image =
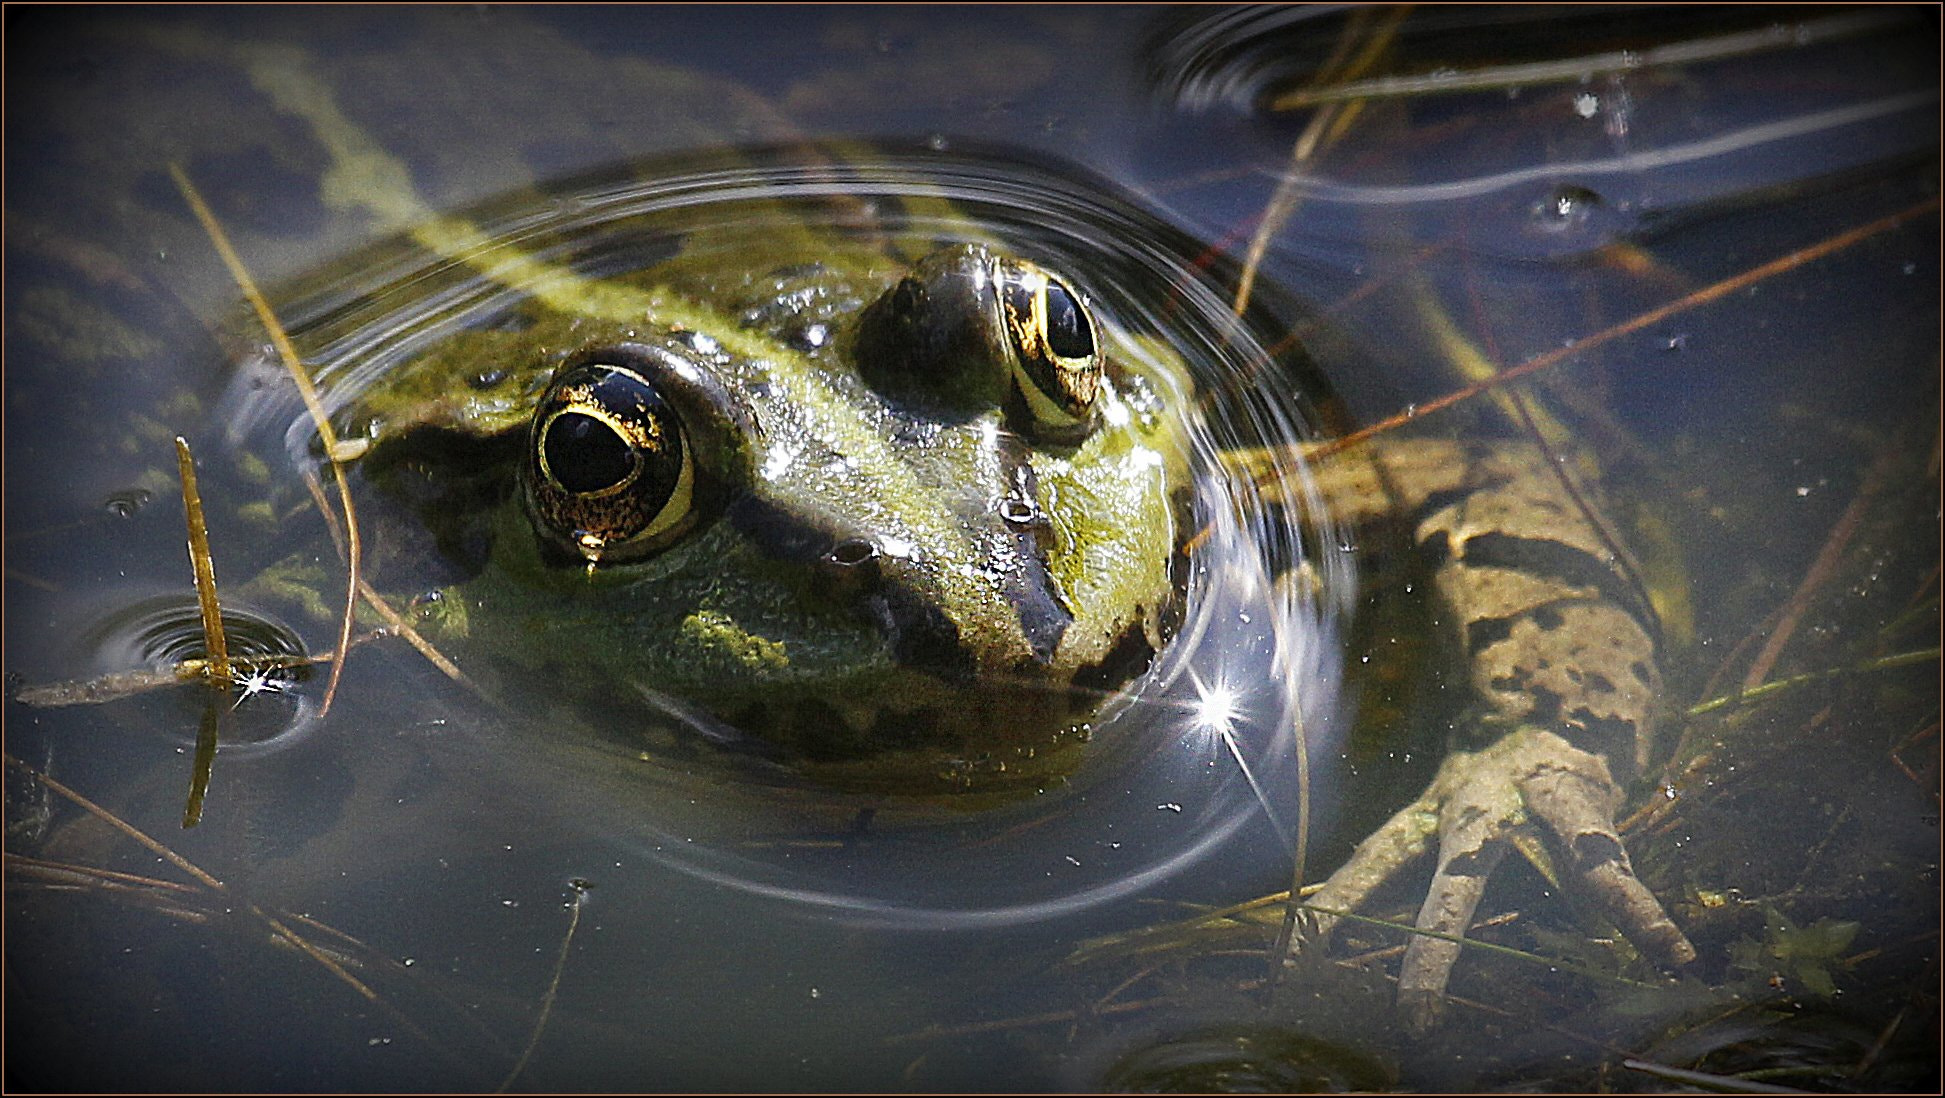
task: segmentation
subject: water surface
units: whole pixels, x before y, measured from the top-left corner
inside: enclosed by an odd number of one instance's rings
[[[1936,967],[1936,661],[1838,675],[1688,718],[1679,713],[1744,684],[1847,669],[1937,646],[1937,78],[1934,22],[1917,12],[1806,13],[1777,39],[1750,13],[1574,14],[1553,25],[1514,12],[1429,9],[1389,28],[1382,12],[777,9],[751,27],[696,9],[483,10],[75,14],[10,8],[7,75],[6,666],[10,685],[81,679],[179,655],[191,602],[169,438],[186,433],[203,456],[219,574],[236,612],[277,625],[315,652],[334,645],[338,558],[294,471],[313,458],[300,414],[167,170],[180,164],[345,393],[430,331],[492,309],[493,286],[449,273],[399,237],[430,216],[465,211],[504,236],[572,240],[583,263],[653,259],[601,240],[619,202],[734,209],[725,186],[777,187],[777,174],[721,175],[685,190],[644,181],[644,164],[700,181],[693,152],[732,146],[814,163],[834,139],[971,203],[1003,238],[1070,264],[1118,325],[1172,335],[1212,363],[1210,422],[1231,441],[1379,421],[1463,387],[1468,359],[1509,367],[1862,227],[1870,234],[1567,359],[1518,390],[1592,457],[1664,604],[1671,680],[1670,763],[1636,793],[1671,803],[1628,833],[1637,863],[1703,954],[1681,988],[1658,992],[1468,951],[1446,1028],[1414,1040],[1391,1024],[1385,970],[1308,965],[1273,1003],[1253,991],[1269,931],[1256,924],[1154,954],[1065,964],[1081,941],[1284,888],[1292,775],[1273,735],[1252,750],[1272,791],[1259,800],[1218,745],[1156,733],[1143,756],[1110,758],[1048,810],[859,838],[733,789],[646,779],[614,743],[466,693],[396,640],[359,650],[324,721],[319,673],[237,705],[199,827],[179,826],[204,699],[190,688],[65,709],[7,703],[6,749],[225,882],[221,895],[15,769],[8,773],[8,1073],[16,1088],[489,1089],[516,1069],[573,926],[550,1016],[514,1088],[942,1089],[1622,1086],[1622,1056],[1809,1087],[1935,1088],[1935,1017],[1910,978]],[[1312,881],[1419,788],[1439,752],[1443,666],[1429,610],[1371,540],[1306,544],[1329,576],[1302,698],[1338,736],[1322,742]],[[1372,97],[1298,160],[1319,107],[1276,109],[1348,36],[1387,43],[1371,76],[1470,71],[1629,50],[1640,62],[1516,84]],[[1510,866],[1488,903],[1518,916],[1487,937],[1597,971],[1642,977],[1530,869]],[[1510,438],[1529,429],[1488,397],[1414,421],[1408,430]],[[260,911],[294,926],[357,972],[379,1002],[285,945]],[[249,580],[296,553],[321,601]],[[809,172],[811,189],[900,195],[911,183]],[[1264,651],[1261,623],[1204,651]],[[356,180],[349,165],[404,164],[404,180]],[[1249,322],[1222,319],[1251,268]]]

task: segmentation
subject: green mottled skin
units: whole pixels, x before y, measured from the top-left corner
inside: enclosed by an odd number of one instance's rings
[[[966,675],[904,665],[883,632],[811,562],[787,560],[727,519],[706,521],[652,559],[586,568],[550,556],[515,493],[492,505],[490,555],[480,575],[444,596],[459,603],[473,650],[630,707],[646,694],[754,732],[837,784],[906,792],[1044,784],[1070,766],[1097,694],[1073,695],[1075,678],[1093,673],[1130,634],[1158,648],[1175,592],[1169,571],[1180,538],[1173,499],[1185,489],[1179,376],[1139,376],[1103,325],[1110,368],[1093,429],[1077,443],[1035,446],[1018,437],[999,406],[939,416],[884,397],[858,375],[851,336],[858,311],[899,279],[905,264],[854,244],[825,239],[807,256],[793,237],[774,252],[753,244],[706,272],[677,260],[601,286],[611,296],[639,293],[645,313],[637,323],[615,319],[607,304],[577,315],[571,300],[529,301],[522,330],[460,332],[388,374],[342,417],[372,442],[363,460],[381,471],[393,447],[439,437],[505,441],[509,457],[520,450],[537,397],[565,358],[618,341],[677,341],[749,414],[707,463],[729,467],[740,499],[815,526],[913,547],[908,559],[883,562],[952,623]],[[1002,447],[1021,448],[1047,521],[1046,570],[1071,621],[1048,658],[1034,659],[1005,575],[1015,534],[992,512],[1018,475],[997,457]],[[828,326],[829,340],[809,351],[786,341],[786,331],[813,322]],[[1120,685],[1130,668],[1090,689]],[[708,337],[699,353],[683,330]]]

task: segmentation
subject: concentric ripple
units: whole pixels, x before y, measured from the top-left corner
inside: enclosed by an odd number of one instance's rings
[[[1332,538],[1300,527],[1294,517],[1309,481],[1292,445],[1310,431],[1302,364],[1268,352],[1293,318],[1262,309],[1238,319],[1201,245],[1157,220],[1104,181],[980,153],[917,151],[838,160],[759,154],[629,169],[556,184],[544,201],[484,208],[471,216],[494,244],[462,261],[410,261],[407,249],[380,253],[285,311],[294,332],[311,344],[330,407],[342,411],[374,380],[447,332],[490,325],[533,288],[506,271],[600,277],[683,250],[686,257],[805,227],[900,248],[982,240],[1071,275],[1123,356],[1178,356],[1192,365],[1193,390],[1158,395],[1191,416],[1195,542],[1185,621],[1148,673],[1100,711],[1080,773],[1024,803],[977,811],[848,802],[734,771],[699,782],[688,766],[615,760],[640,786],[621,819],[605,813],[599,840],[725,886],[779,900],[791,912],[920,930],[1035,922],[1126,899],[1208,865],[1216,852],[1246,838],[1271,879],[1285,873],[1319,778],[1306,765],[1328,739],[1337,699],[1336,621],[1352,581]],[[315,461],[311,426],[289,394],[257,377],[238,381],[249,407],[236,421],[280,428],[295,461]],[[1274,475],[1242,479],[1225,469],[1224,455],[1247,447]],[[699,745],[734,738],[713,721],[670,710],[662,718],[692,725]],[[1314,582],[1280,583],[1279,573],[1305,559]]]
[[[311,675],[304,644],[294,631],[274,618],[246,606],[228,604],[222,610],[226,647],[235,669],[232,706],[221,728],[224,748],[259,749],[286,742],[308,725],[316,704],[302,686]],[[94,665],[105,669],[166,671],[185,661],[208,658],[197,599],[191,592],[150,596],[104,615],[80,639]],[[185,743],[195,742],[195,721],[156,723],[165,733]]]

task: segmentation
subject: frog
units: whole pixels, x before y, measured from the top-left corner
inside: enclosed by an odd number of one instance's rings
[[[667,263],[607,288],[641,293],[641,316],[622,320],[533,303],[516,323],[460,334],[391,371],[340,413],[340,435],[363,452],[356,462],[375,482],[451,476],[452,464],[431,454],[496,455],[496,487],[444,537],[489,545],[474,574],[423,602],[430,637],[518,638],[478,645],[576,695],[632,694],[638,702],[846,792],[917,797],[1042,789],[1074,766],[1100,696],[1135,678],[1167,640],[1179,611],[1186,449],[1168,378],[1145,374],[1062,274],[978,242],[942,246],[903,268],[867,250],[829,242],[813,257],[744,256],[744,266]]]
[[[1191,557],[1183,447],[1196,383],[1182,358],[1131,346],[1067,273],[984,243],[954,243],[911,257],[827,238],[805,255],[719,247],[642,272],[640,318],[546,306],[509,330],[463,333],[382,379],[340,418],[378,471],[432,436],[500,450],[519,476],[482,517],[493,559],[436,605],[464,607],[465,628],[520,640],[556,681],[588,666],[726,742],[748,738],[826,785],[888,797],[1041,790],[1077,766],[1090,712],[1134,680],[1173,635]],[[1392,437],[1328,458],[1316,443],[1314,485],[1334,517],[1355,527],[1402,523],[1428,567],[1473,699],[1428,790],[1365,840],[1309,901],[1314,920],[1295,948],[1322,948],[1334,924],[1427,854],[1438,862],[1400,976],[1399,1005],[1412,1029],[1434,1026],[1470,918],[1504,852],[1530,839],[1556,848],[1566,889],[1602,908],[1648,957],[1672,967],[1692,961],[1694,949],[1634,872],[1613,821],[1652,744],[1662,684],[1653,609],[1619,547],[1535,446],[1519,442]],[[1253,477],[1260,454],[1229,455],[1228,473]]]

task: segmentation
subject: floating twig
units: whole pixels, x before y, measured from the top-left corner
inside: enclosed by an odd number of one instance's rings
[[[217,595],[216,583],[206,524],[190,445],[184,437],[176,436],[175,443],[188,535],[188,542],[208,660],[207,679],[213,685],[226,691],[233,674],[227,652],[227,643]]]
[[[15,693],[14,700],[33,707],[50,708],[111,702],[156,689],[203,681],[209,677],[210,660],[196,658],[181,661],[164,668],[151,668],[112,672],[84,680],[71,680],[24,686]],[[240,683],[268,671],[331,662],[337,657],[333,651],[315,655],[273,655],[239,658],[232,661],[232,671],[242,670],[245,674],[233,677],[231,681]],[[374,630],[354,637],[350,641],[352,648],[392,634],[385,630]]]
[[[375,590],[361,580],[359,585],[361,593],[368,603],[386,622],[391,631],[404,639],[439,670],[454,681],[478,693],[479,689],[451,660],[440,652],[428,641]]]
[[[345,551],[348,573],[346,604],[336,647],[341,657],[334,661],[318,716],[329,713],[343,672],[343,653],[348,651],[356,602],[360,588],[362,551],[350,488],[344,471],[343,450],[317,392],[287,334],[207,204],[179,165],[169,166],[173,178],[239,288],[256,313],[298,389],[323,444],[336,481],[344,519]]]
[[[204,680],[211,688],[202,713],[192,767],[190,788],[181,825],[186,829],[199,825],[212,774],[226,698],[235,674],[229,659],[206,523],[191,449],[185,437],[176,436],[175,443],[188,535],[188,542],[207,657]]]
[[[37,709],[109,702],[158,688],[203,681],[209,674],[209,660],[192,658],[161,669],[139,669],[107,673],[88,680],[72,680],[25,686],[15,693],[14,700]]]

